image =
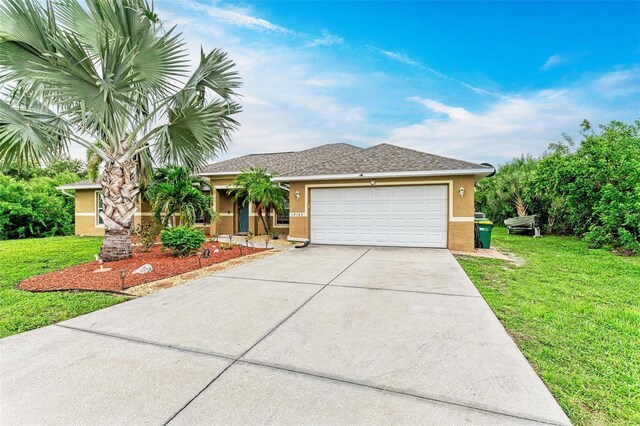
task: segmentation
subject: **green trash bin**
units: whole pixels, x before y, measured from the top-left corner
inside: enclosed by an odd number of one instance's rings
[[[479,235],[479,239],[481,248],[487,249],[491,247],[491,236],[494,223],[487,219],[476,219],[475,223],[478,227]]]

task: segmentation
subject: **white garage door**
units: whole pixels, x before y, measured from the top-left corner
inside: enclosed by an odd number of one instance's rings
[[[311,243],[319,244],[401,246],[447,248],[447,185],[425,185],[423,186],[389,186],[346,188],[320,188],[311,190]]]

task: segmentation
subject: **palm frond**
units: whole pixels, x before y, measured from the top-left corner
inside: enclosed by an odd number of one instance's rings
[[[36,0],[5,0],[0,5],[0,88],[8,106],[26,116],[32,115],[39,105],[51,110],[70,127],[69,132],[100,142],[102,160],[136,161],[142,176],[155,162],[181,164],[195,171],[226,148],[231,133],[238,125],[233,116],[242,110],[238,103],[231,101],[241,83],[234,64],[220,49],[202,55],[197,68],[182,88],[178,89],[177,81],[187,76],[187,51],[180,34],[173,28],[166,31],[150,3],[144,0],[51,0],[42,5]],[[45,147],[38,151],[33,143],[22,150],[26,156],[44,155]],[[50,143],[53,151],[57,149],[53,141],[60,136],[59,130],[54,137],[39,137],[40,144]],[[23,133],[14,127],[5,127],[5,135]],[[33,132],[44,131],[49,127],[41,127]],[[6,112],[13,122],[17,117]],[[90,150],[98,145],[85,144]]]
[[[237,94],[233,91],[241,86],[241,81],[235,68],[235,64],[228,58],[226,53],[218,49],[215,49],[208,54],[206,54],[202,51],[199,65],[185,86],[185,91],[196,91],[203,99],[207,88],[226,100]]]
[[[13,108],[7,103],[0,99],[0,160],[5,164],[16,163],[38,164],[48,161],[67,150],[69,142],[67,138],[68,130],[66,123],[54,115],[43,110],[29,110],[25,109],[19,110]]]
[[[230,116],[240,111],[240,105],[233,103],[213,102],[203,105],[196,97],[192,97],[179,99],[174,106],[168,109],[168,117],[169,123],[161,126],[154,148],[155,154],[161,163],[168,164],[174,164],[186,167],[191,170],[199,170],[214,156],[226,150],[231,131],[239,124]]]
[[[186,168],[173,166],[161,167],[154,175],[152,180],[145,193],[146,198],[151,202],[154,219],[158,222],[162,222],[164,227],[168,225],[171,215],[180,212],[182,224],[193,225],[197,214],[202,215],[206,223],[216,216],[211,207],[212,203],[211,197],[206,195],[199,189],[199,185],[204,182],[201,178],[192,175]]]

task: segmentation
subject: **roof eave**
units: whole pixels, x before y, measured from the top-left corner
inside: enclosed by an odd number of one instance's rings
[[[484,168],[476,169],[464,169],[442,170],[411,171],[401,172],[386,172],[370,173],[348,174],[306,175],[308,176],[279,176],[272,179],[277,182],[305,181],[310,180],[348,180],[378,178],[392,178],[415,177],[443,176],[462,175],[474,175],[477,179],[490,175],[495,170]]]
[[[241,174],[247,172],[239,171],[232,171],[228,172],[203,172],[199,173],[200,176],[207,177],[229,176],[233,176]],[[269,172],[265,172],[268,176],[272,174]]]
[[[242,173],[241,171],[235,171],[215,172],[208,172],[204,171],[199,173],[198,174],[198,175],[203,176],[221,176],[236,175]]]
[[[102,188],[101,184],[97,183],[96,184],[88,185],[78,185],[70,184],[58,186],[57,185],[56,189],[61,190],[71,190],[92,189],[102,189]]]

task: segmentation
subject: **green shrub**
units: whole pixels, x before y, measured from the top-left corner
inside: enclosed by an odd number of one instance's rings
[[[564,140],[550,145],[549,150],[539,159],[516,159],[500,167],[495,177],[481,180],[476,191],[476,209],[484,212],[495,222],[500,223],[505,217],[515,216],[516,210],[512,200],[520,197],[526,205],[529,214],[537,214],[540,225],[549,233],[566,233],[580,236],[593,248],[619,249],[625,252],[640,253],[640,121],[630,124],[614,121],[594,131],[586,120],[581,127],[581,142],[576,146],[571,138],[565,135]]]
[[[74,230],[73,223],[74,217],[73,208],[73,199],[65,196],[55,188],[56,186],[78,178],[72,175],[54,178],[40,177],[29,181],[19,180],[0,174],[0,240],[24,238],[47,237],[61,235],[72,235]]]
[[[173,254],[182,257],[192,255],[200,249],[206,240],[204,232],[195,228],[182,226],[172,228],[163,230],[160,234],[161,242],[164,248],[168,250]]]

